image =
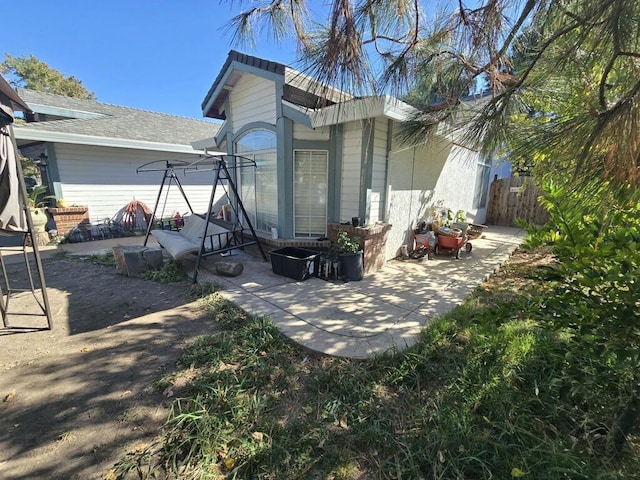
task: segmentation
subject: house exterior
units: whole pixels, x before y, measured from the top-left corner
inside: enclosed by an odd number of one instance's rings
[[[396,258],[402,245],[411,243],[411,231],[418,221],[427,217],[432,207],[448,207],[454,211],[463,210],[470,221],[484,222],[491,164],[445,131],[438,131],[424,145],[408,146],[400,144],[395,137],[401,122],[409,118],[411,106],[391,97],[353,98],[343,92],[321,87],[306,76],[282,64],[231,51],[202,104],[203,116],[224,121],[213,142],[202,142],[196,145],[254,158],[258,166],[257,172],[239,173],[238,183],[241,187],[244,205],[254,220],[254,228],[266,236],[272,232],[287,241],[313,245],[310,241],[327,235],[327,224],[350,223],[355,217],[364,225],[389,224],[384,258]]]
[[[43,182],[57,198],[64,198],[67,204],[88,207],[88,215],[91,223],[99,223],[114,216],[132,200],[142,201],[152,210],[155,204],[164,172],[136,173],[137,168],[146,163],[159,160],[195,160],[205,152],[193,148],[191,142],[214,136],[219,128],[218,124],[207,121],[186,118],[18,88],[18,93],[34,112],[14,128],[19,149],[24,156],[38,160]],[[177,175],[195,212],[206,212],[212,189],[212,175],[184,175],[178,170]],[[178,189],[174,185],[168,189],[167,202],[159,206],[168,215],[176,211],[184,214],[189,209]]]

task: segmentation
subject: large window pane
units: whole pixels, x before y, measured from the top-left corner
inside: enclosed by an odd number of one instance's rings
[[[255,229],[264,232],[270,232],[272,227],[277,227],[278,223],[277,200],[277,168],[276,135],[272,132],[265,130],[252,130],[240,138],[236,143],[236,153],[252,159],[256,162],[257,167],[255,171],[249,168],[243,168],[240,173],[242,201]]]
[[[474,203],[473,201],[474,208],[482,208],[486,207],[489,188],[489,182],[491,170],[491,163],[484,160],[482,160],[477,164],[476,179],[476,183],[474,195]]]
[[[296,150],[294,154],[294,191],[295,237],[315,237],[325,235],[327,222],[327,191],[328,169],[328,153],[324,151],[316,151]]]

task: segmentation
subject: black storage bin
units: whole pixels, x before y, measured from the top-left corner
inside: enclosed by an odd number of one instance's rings
[[[299,281],[307,279],[318,274],[319,260],[320,253],[312,250],[305,249],[294,247],[286,247],[281,249],[275,250],[270,253],[273,272]]]

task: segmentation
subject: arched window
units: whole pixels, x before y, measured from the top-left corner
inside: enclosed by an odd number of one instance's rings
[[[255,161],[257,166],[256,170],[250,169],[240,169],[241,192],[243,204],[252,221],[255,229],[264,232],[270,232],[272,227],[278,227],[278,213],[277,206],[278,200],[277,177],[277,135],[269,130],[259,129],[249,131],[235,141],[235,153],[250,158]]]

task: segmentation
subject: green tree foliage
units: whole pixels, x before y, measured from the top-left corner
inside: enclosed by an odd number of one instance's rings
[[[465,129],[469,140],[491,151],[516,136],[522,140],[509,146],[522,158],[537,153],[554,162],[552,166],[590,179],[597,175],[611,182],[636,184],[640,178],[640,140],[638,131],[640,87],[640,32],[637,28],[640,18],[640,3],[635,0],[518,0],[457,1],[454,8],[435,14],[428,10],[433,4],[414,0],[332,0],[328,20],[311,18],[303,0],[266,0],[251,3],[251,9],[236,17],[231,24],[238,38],[246,38],[256,31],[252,23],[267,22],[280,37],[287,24],[293,23],[306,71],[320,80],[356,95],[389,92],[409,99],[422,110],[406,127],[404,139],[420,141],[438,122],[445,121]],[[483,100],[472,105],[461,101],[464,96],[483,90]],[[546,111],[547,117],[532,116],[533,122],[514,122],[519,116]]]
[[[9,75],[8,81],[14,88],[18,87],[22,87],[33,90],[84,99],[95,100],[95,94],[84,87],[81,81],[72,76],[67,76],[49,66],[44,62],[32,55],[28,57],[15,57],[6,53],[5,59],[0,65],[0,72],[4,75]]]

